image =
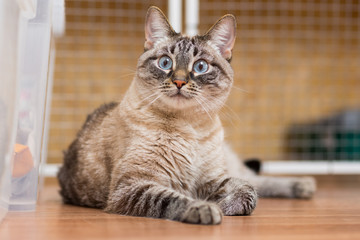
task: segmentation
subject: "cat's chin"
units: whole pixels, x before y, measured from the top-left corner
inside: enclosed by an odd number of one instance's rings
[[[192,97],[184,95],[184,94],[179,92],[177,93],[170,96],[168,96],[174,100],[180,101],[185,100],[185,101],[191,99]]]
[[[166,96],[166,100],[164,102],[167,106],[175,110],[181,110],[191,108],[195,106],[196,105],[196,101],[191,97],[186,96],[180,93],[178,93],[171,96]]]

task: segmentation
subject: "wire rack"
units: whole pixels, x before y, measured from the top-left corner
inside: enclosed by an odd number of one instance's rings
[[[213,0],[200,0],[200,33],[204,33],[218,18],[227,13],[231,13],[236,16],[238,27],[236,44],[234,49],[232,65],[235,72],[235,85],[226,106],[221,114],[226,130],[227,140],[243,158],[256,157],[266,160],[291,160],[295,159],[318,160],[360,160],[360,24],[360,1],[337,1],[261,0],[245,1]],[[156,5],[167,13],[167,1],[113,0],[67,0],[66,5],[66,35],[56,41],[57,54],[56,59],[48,157],[48,162],[61,162],[61,151],[67,148],[85,119],[86,115],[101,104],[121,97],[129,85],[134,74],[138,56],[142,53],[144,37],[143,27],[146,11],[149,6]]]
[[[360,154],[360,77],[360,33],[359,29],[360,21],[359,15],[360,5],[358,1],[282,1],[259,0],[255,1],[200,1],[200,27],[203,32],[220,16],[226,13],[235,14],[238,24],[237,41],[232,64],[235,71],[235,85],[245,91],[234,89],[228,104],[237,115],[235,124],[224,124],[232,130],[227,132],[231,143],[239,153],[246,157],[258,157],[271,160],[290,160],[295,159],[318,160],[360,160]],[[232,118],[226,122],[231,123]]]

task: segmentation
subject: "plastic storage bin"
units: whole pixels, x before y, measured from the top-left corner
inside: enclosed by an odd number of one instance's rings
[[[16,143],[14,149],[13,167],[11,183],[10,210],[34,210],[36,205],[39,170],[40,165],[42,140],[43,136],[48,76],[49,54],[51,35],[51,19],[52,1],[46,0],[38,0],[37,4],[35,17],[29,20],[24,18],[20,22],[19,54],[18,91],[18,120],[16,134]]]
[[[0,132],[0,210],[0,221],[7,209],[17,211],[34,210],[36,206],[40,167],[45,162],[46,156],[47,136],[49,109],[51,97],[53,58],[54,51],[51,47],[52,29],[53,27],[60,36],[64,28],[64,0],[2,0],[0,4],[0,71],[1,83],[4,87],[0,88],[0,118],[1,128],[7,132]]]
[[[11,162],[14,142],[16,121],[15,117],[16,97],[17,69],[18,37],[18,22],[20,14],[20,10],[16,2],[11,0],[2,0],[0,3],[0,85],[1,83],[0,92],[0,222],[7,213],[10,194],[10,184]]]

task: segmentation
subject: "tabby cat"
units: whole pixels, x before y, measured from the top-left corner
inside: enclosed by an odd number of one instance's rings
[[[230,65],[235,38],[236,22],[234,16],[226,15],[217,21],[211,29],[204,35],[188,37],[175,32],[160,9],[151,6],[146,16],[144,53],[139,58],[135,77],[124,97],[119,103],[115,102],[101,106],[89,116],[76,138],[65,153],[64,164],[58,175],[61,187],[61,194],[65,203],[83,206],[101,208],[110,213],[168,219],[197,224],[220,224],[223,215],[250,215],[256,206],[258,194],[263,197],[285,197],[310,198],[315,190],[314,180],[310,178],[275,178],[258,176],[244,165],[224,142],[224,131],[219,118],[218,113],[228,97],[233,81],[233,71]]]

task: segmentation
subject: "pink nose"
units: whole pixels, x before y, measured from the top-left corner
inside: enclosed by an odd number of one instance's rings
[[[186,83],[186,81],[182,80],[174,80],[173,82],[177,87],[179,89],[183,88],[181,87],[184,86]]]

